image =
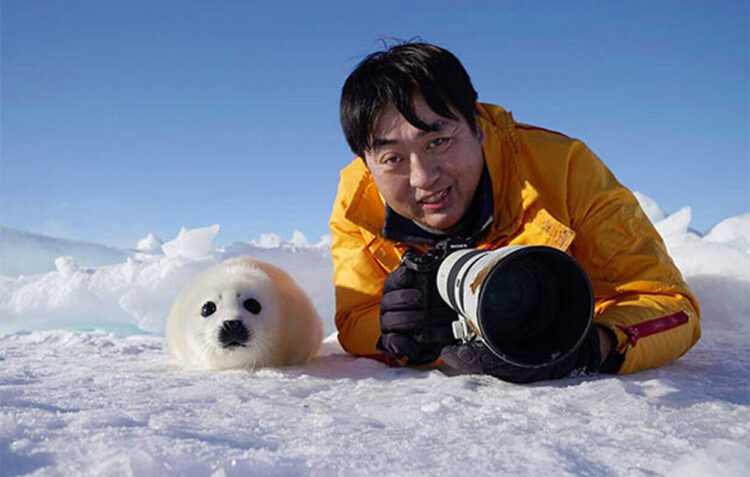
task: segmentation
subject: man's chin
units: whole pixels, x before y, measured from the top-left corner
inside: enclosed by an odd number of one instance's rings
[[[459,218],[454,217],[450,214],[437,213],[433,214],[429,214],[416,221],[428,228],[440,230],[448,230],[458,222]]]

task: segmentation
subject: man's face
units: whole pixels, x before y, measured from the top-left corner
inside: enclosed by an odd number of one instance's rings
[[[483,167],[482,145],[484,138],[479,128],[475,133],[464,118],[456,112],[456,120],[437,115],[418,95],[414,101],[416,115],[425,123],[434,127],[435,131],[423,131],[410,124],[391,103],[386,105],[375,124],[373,148],[365,152],[364,158],[380,192],[393,210],[404,217],[436,229],[447,229],[456,224],[467,211],[479,182]]]

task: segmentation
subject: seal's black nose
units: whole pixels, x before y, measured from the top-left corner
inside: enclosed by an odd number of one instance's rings
[[[250,332],[241,320],[229,320],[224,322],[219,331],[219,341],[224,348],[232,348],[238,346],[244,346],[246,342],[250,339]]]

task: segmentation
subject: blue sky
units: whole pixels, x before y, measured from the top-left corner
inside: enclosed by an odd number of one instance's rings
[[[0,166],[0,224],[63,237],[129,247],[149,231],[169,240],[180,228],[222,224],[219,243],[247,240],[272,231],[288,238],[298,228],[314,242],[325,233],[340,169],[352,159],[337,122],[340,86],[359,60],[380,47],[379,37],[422,38],[452,50],[469,70],[481,100],[506,106],[519,121],[554,129],[584,140],[628,187],[652,196],[668,213],[692,205],[694,229],[702,231],[724,218],[750,211],[750,15],[747,1],[618,2],[600,1],[355,2],[147,1],[126,2],[2,0],[2,136]]]

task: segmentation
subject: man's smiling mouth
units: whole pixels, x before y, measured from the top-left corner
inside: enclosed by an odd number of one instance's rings
[[[434,204],[439,202],[447,196],[450,191],[450,186],[440,191],[435,193],[425,198],[416,201],[420,204]]]

